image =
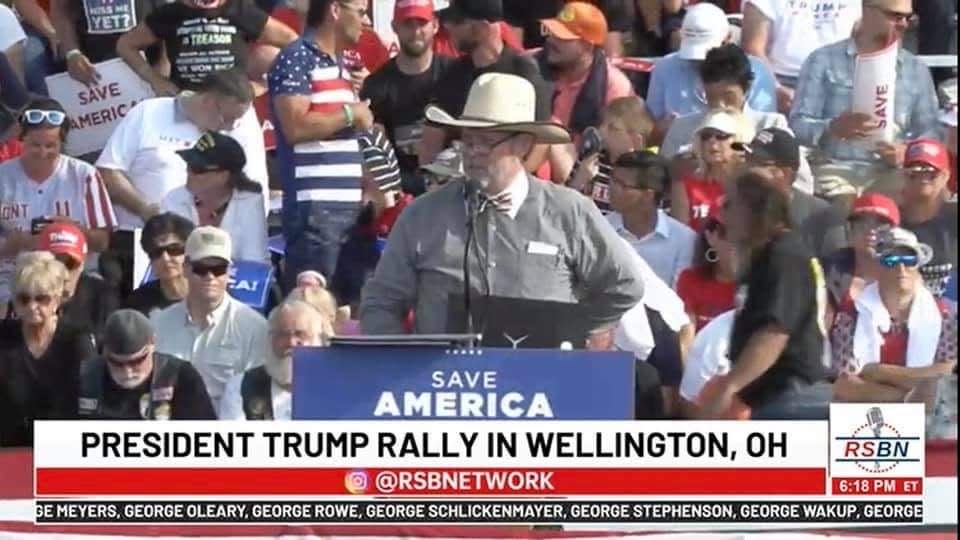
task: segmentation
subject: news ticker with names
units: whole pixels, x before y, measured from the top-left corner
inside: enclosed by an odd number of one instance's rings
[[[798,500],[771,501],[767,500],[628,501],[614,500],[415,500],[393,499],[389,500],[256,500],[218,501],[36,500],[36,524],[346,524],[513,524],[518,525],[595,523],[670,524],[737,523],[747,522],[781,524],[819,523],[866,524],[923,524],[923,503],[915,500],[852,501]]]

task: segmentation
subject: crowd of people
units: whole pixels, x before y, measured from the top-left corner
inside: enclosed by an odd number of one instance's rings
[[[932,435],[956,438],[957,315],[956,84],[939,93],[930,69],[901,42],[916,17],[910,0],[691,2],[456,0],[440,11],[431,0],[396,0],[391,24],[399,47],[393,58],[374,61],[363,44],[370,31],[370,7],[365,0],[186,0],[116,3],[108,15],[84,2],[14,0],[13,11],[0,3],[0,255],[0,446],[30,445],[33,420],[55,418],[196,419],[290,419],[294,349],[328,345],[336,335],[446,334],[473,331],[469,305],[503,297],[562,305],[584,319],[588,330],[574,348],[627,351],[636,356],[636,418],[825,419],[830,402],[924,401]],[[99,152],[71,157],[64,149],[72,124],[69,112],[48,94],[44,76],[64,71],[81,84],[97,85],[97,63],[120,57],[156,94],[128,111]],[[851,109],[857,57],[897,46],[892,139],[878,135],[874,117]],[[230,296],[235,265],[250,261],[276,266],[273,300],[261,311]],[[629,51],[662,54],[646,79],[619,69],[617,59]],[[267,151],[253,101],[266,94],[277,147]],[[466,301],[466,327],[454,325],[453,306]],[[149,260],[149,281],[134,271],[139,254]],[[727,14],[743,10],[742,28],[732,26]],[[271,212],[273,192],[279,192],[279,211]]]

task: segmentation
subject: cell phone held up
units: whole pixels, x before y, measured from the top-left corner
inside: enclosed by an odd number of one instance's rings
[[[45,217],[38,217],[31,220],[31,234],[35,235],[40,233],[46,226],[54,222],[53,219],[43,216]]]
[[[600,152],[603,146],[602,136],[597,128],[592,126],[585,129],[581,137],[581,141],[579,154],[579,158],[581,159]]]

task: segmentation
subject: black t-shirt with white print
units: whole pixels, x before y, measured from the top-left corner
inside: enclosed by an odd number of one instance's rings
[[[171,79],[180,89],[195,90],[210,73],[236,68],[246,69],[248,45],[259,38],[268,20],[268,14],[258,7],[253,0],[228,0],[222,5],[213,9],[201,9],[178,2],[162,5],[146,18],[146,24],[154,34],[164,42],[171,65]]]
[[[746,294],[744,305],[735,320],[731,337],[729,358],[735,364],[752,336],[767,325],[776,324],[790,335],[786,346],[772,367],[740,392],[740,398],[753,409],[772,401],[795,383],[810,384],[823,380],[826,375],[823,359],[823,346],[825,335],[823,327],[823,315],[826,305],[826,292],[822,269],[817,260],[797,233],[788,230],[770,242],[755,255],[745,280]]]
[[[74,25],[78,40],[78,46],[91,62],[96,63],[116,58],[116,44],[120,37],[141,22],[159,5],[163,4],[164,0],[80,0],[67,3],[68,14]],[[146,50],[147,59],[152,62],[160,57],[163,49],[157,45]]]

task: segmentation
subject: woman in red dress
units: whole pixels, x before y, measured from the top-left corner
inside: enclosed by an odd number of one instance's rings
[[[684,302],[687,313],[698,331],[718,315],[734,308],[736,287],[736,259],[732,243],[727,240],[725,226],[719,211],[709,216],[703,229],[699,234],[694,256],[694,265],[680,273],[676,287],[678,294]]]

